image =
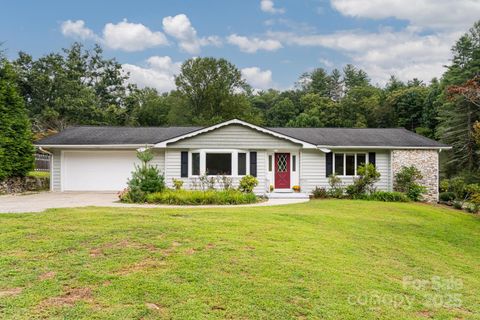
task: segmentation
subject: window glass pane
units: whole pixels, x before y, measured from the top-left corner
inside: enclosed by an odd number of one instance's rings
[[[344,166],[344,154],[340,153],[341,154],[335,154],[335,159],[334,157],[335,163],[335,175],[342,175],[344,174],[343,170]]]
[[[246,175],[246,153],[238,153],[238,175]]]
[[[208,175],[232,175],[231,164],[231,153],[206,153],[206,171]]]
[[[355,155],[353,154],[347,154],[346,157],[346,175],[354,175],[355,173]]]
[[[296,156],[294,155],[292,155],[292,171],[295,172],[296,170]]]
[[[268,169],[270,173],[272,171],[273,161],[273,156],[271,155],[269,155],[269,158]]]
[[[200,154],[198,153],[192,153],[192,175],[200,175]]]
[[[364,154],[357,154],[357,169],[360,166],[364,165],[366,162],[366,155]]]

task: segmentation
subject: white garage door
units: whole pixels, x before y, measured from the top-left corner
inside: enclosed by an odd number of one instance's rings
[[[126,187],[127,179],[131,177],[131,173],[134,169],[134,163],[138,163],[135,151],[65,151],[63,159],[62,184],[64,191],[119,191]]]

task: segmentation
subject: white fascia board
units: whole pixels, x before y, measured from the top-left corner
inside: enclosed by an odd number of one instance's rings
[[[102,145],[39,145],[37,144],[34,146],[47,149],[103,149],[137,149],[143,147],[153,147],[153,145],[151,144],[130,144]]]
[[[324,149],[378,149],[388,149],[411,150],[415,149],[430,150],[448,150],[453,148],[449,146],[443,147],[436,147],[414,146],[328,146],[318,145],[317,148],[321,150]]]
[[[262,127],[255,125],[249,123],[241,120],[233,119],[228,121],[224,122],[205,128],[183,135],[170,139],[155,144],[154,148],[166,148],[169,143],[172,143],[201,134],[215,130],[219,128],[233,124],[237,124],[245,126],[264,133],[274,136],[279,138],[288,140],[294,143],[301,144],[303,148],[308,149],[316,149],[316,146],[312,144],[284,135]]]

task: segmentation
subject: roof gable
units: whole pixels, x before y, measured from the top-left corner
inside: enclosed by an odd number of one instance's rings
[[[242,121],[237,119],[226,121],[221,123],[204,128],[188,133],[184,135],[163,141],[155,145],[155,147],[162,148],[172,145],[182,140],[191,139],[198,136],[207,134],[225,127],[232,126],[240,126],[245,127],[263,134],[301,146],[303,148],[308,148],[312,149],[316,148],[316,145],[294,137],[288,136],[278,132]],[[245,138],[245,136],[238,136],[236,141],[241,140],[242,137]]]

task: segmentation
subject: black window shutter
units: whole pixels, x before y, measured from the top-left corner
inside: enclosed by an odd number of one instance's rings
[[[375,167],[376,163],[376,153],[374,152],[369,152],[368,156],[369,162],[370,163],[372,163]]]
[[[326,154],[326,177],[330,177],[328,176],[332,175],[333,169],[333,153],[331,152],[327,153]]]
[[[181,177],[188,177],[188,152],[184,151],[182,151],[181,154]]]
[[[250,175],[256,177],[257,175],[257,152],[250,152]]]

